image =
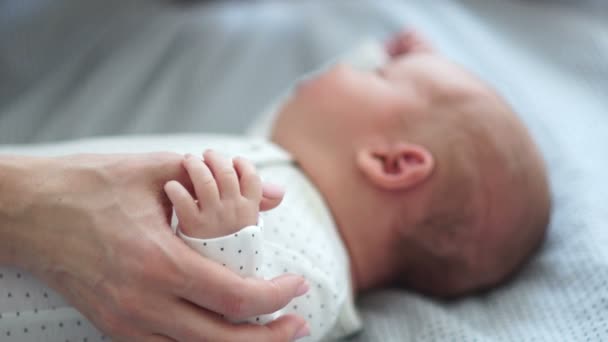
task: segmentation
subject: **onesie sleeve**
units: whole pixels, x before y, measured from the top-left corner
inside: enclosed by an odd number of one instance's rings
[[[262,230],[263,222],[259,217],[258,225],[248,226],[233,234],[207,239],[194,238],[186,235],[178,228],[177,235],[190,247],[203,256],[212,260],[224,266],[243,277],[257,277],[261,275],[260,269],[263,261],[263,234]]]
[[[242,277],[262,277],[263,251],[263,222],[261,216],[258,220],[258,225],[252,226],[248,226],[233,234],[223,236],[215,238],[203,239],[195,238],[185,235],[178,227],[177,234],[187,245],[195,250],[201,255],[218,263],[228,268]],[[256,324],[265,324],[277,318],[277,313],[257,316],[246,319],[245,322]],[[234,323],[240,323],[243,321],[238,321]]]

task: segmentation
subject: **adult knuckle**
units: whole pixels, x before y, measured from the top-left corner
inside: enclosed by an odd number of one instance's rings
[[[97,323],[102,331],[108,334],[113,336],[117,336],[123,333],[124,325],[120,319],[118,319],[117,314],[111,311],[106,309],[102,309],[97,312]]]
[[[206,336],[202,336],[200,330],[195,327],[191,325],[179,325],[179,327],[178,328],[174,328],[175,331],[179,331],[180,336],[182,340],[189,341],[206,341],[208,340]]]
[[[242,292],[237,289],[239,288],[232,287],[228,287],[226,292],[221,298],[221,312],[226,316],[233,319],[242,319],[246,318],[245,306],[246,304],[246,299]]]
[[[101,321],[110,326],[114,326],[118,322],[118,317],[124,315],[125,305],[125,299],[126,293],[119,285],[118,288],[114,282],[108,282],[104,281],[95,285],[94,289],[99,293],[103,293],[105,300],[102,307],[98,307],[97,314]]]
[[[264,327],[255,327],[255,331],[251,331],[235,334],[235,336],[226,337],[225,341],[236,342],[255,342],[260,341],[269,342],[268,338],[269,334],[263,332]]]
[[[142,315],[145,311],[144,306],[140,297],[136,295],[132,294],[126,294],[119,296],[120,303],[122,311],[122,316],[128,321],[135,321],[140,320]]]
[[[133,341],[133,337],[129,336],[126,332],[122,331],[118,332],[112,333],[110,333],[107,335],[112,338],[110,339],[115,342],[120,342]]]
[[[130,324],[119,315],[117,313],[107,310],[99,313],[99,319],[96,323],[104,334],[111,337],[115,341],[127,341],[132,340],[134,333],[134,328],[133,324]]]
[[[152,261],[153,259],[155,262],[155,266],[151,267],[137,267],[134,271],[133,275],[133,279],[141,283],[146,283],[150,281],[157,281],[159,276],[159,271],[158,269],[161,264],[161,260],[156,257],[155,259],[154,254],[150,253],[148,256],[148,260]]]
[[[132,329],[123,324],[113,330],[107,331],[106,330],[106,334],[112,338],[112,341],[132,341],[134,333],[133,334]]]
[[[177,289],[178,294],[179,293],[193,293],[199,284],[198,284],[197,280],[186,272],[184,271],[179,278],[179,280],[175,282],[173,288]]]
[[[279,308],[285,304],[283,298],[281,289],[278,284],[275,284],[277,283],[270,281],[272,282],[267,282],[268,286],[268,291],[267,289],[266,294],[265,301],[271,306],[274,308]]]
[[[231,294],[233,295],[228,295],[223,297],[222,302],[223,311],[225,315],[233,319],[241,319],[245,318],[243,307],[244,307],[244,299],[241,295],[235,294]]]
[[[150,239],[147,243],[141,244],[137,249],[136,254],[139,260],[145,260],[145,262],[131,262],[131,279],[136,285],[145,286],[150,283],[162,286],[168,286],[170,282],[175,276],[180,274],[180,267],[175,255],[172,254],[172,250],[162,245],[163,242],[156,239]]]
[[[269,340],[275,342],[282,342],[291,341],[291,336],[289,336],[288,331],[284,329],[270,329],[269,327]]]
[[[280,342],[291,341],[291,337],[286,330],[279,327],[259,326],[258,334],[254,337],[244,337],[243,341],[275,342]]]
[[[141,337],[142,338],[134,328],[125,327],[124,329],[116,333],[116,335],[111,335],[112,341],[119,342],[134,342],[141,341]]]
[[[224,332],[214,337],[213,341],[222,342],[232,342],[247,341],[251,342],[250,338],[246,340],[241,338],[241,335],[234,332]]]
[[[145,312],[145,304],[142,299],[142,297],[136,291],[125,286],[115,290],[107,300],[111,301],[112,312],[108,313],[105,317],[108,321],[115,323],[114,320],[117,319],[134,322],[140,320]]]

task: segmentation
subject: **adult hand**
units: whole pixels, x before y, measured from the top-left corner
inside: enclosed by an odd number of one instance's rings
[[[235,320],[276,311],[283,307],[294,297],[304,294],[309,288],[301,276],[285,275],[269,281],[242,278],[194,252],[172,233],[169,224],[171,206],[162,189],[167,180],[176,179],[187,185],[189,180],[181,164],[182,156],[170,153],[137,155],[79,155],[55,158],[0,157],[0,251],[0,262],[28,270],[57,291],[107,335],[117,341],[289,341],[308,334],[308,326],[302,318],[289,314],[265,326],[229,323],[220,314]],[[261,204],[262,210],[278,205],[283,193],[267,187],[266,198]]]

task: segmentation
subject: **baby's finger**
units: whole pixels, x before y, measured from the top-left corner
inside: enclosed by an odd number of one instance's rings
[[[231,160],[220,155],[213,151],[209,150],[204,153],[205,162],[209,167],[214,176],[216,182],[219,189],[219,195],[221,199],[230,198],[234,198],[240,195],[239,183],[237,175]]]
[[[261,180],[255,169],[254,165],[249,161],[240,157],[238,157],[233,160],[234,167],[238,174],[240,184],[240,188],[241,194],[245,197],[250,200],[258,201],[259,202],[262,196],[262,185]]]
[[[200,158],[189,155],[185,157],[184,165],[192,181],[195,193],[198,200],[198,205],[201,209],[206,206],[208,207],[219,201],[219,190],[213,175],[208,166]]]
[[[265,211],[270,210],[278,206],[282,201],[285,194],[285,191],[283,187],[270,183],[262,183],[262,197],[259,208],[261,211]]]
[[[194,200],[188,191],[184,188],[182,184],[176,181],[172,180],[165,184],[164,189],[169,199],[174,207],[179,220],[186,222],[192,222],[193,216],[198,213],[198,209],[196,205]]]

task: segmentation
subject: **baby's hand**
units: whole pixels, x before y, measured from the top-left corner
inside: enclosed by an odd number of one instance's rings
[[[261,181],[252,163],[242,158],[231,160],[209,150],[204,153],[204,161],[191,155],[186,156],[183,163],[192,183],[198,201],[195,201],[183,185],[176,181],[170,181],[165,186],[165,191],[174,207],[179,221],[180,229],[186,235],[197,238],[212,238],[234,233],[247,226],[257,224],[260,204],[262,197],[262,186]]]

